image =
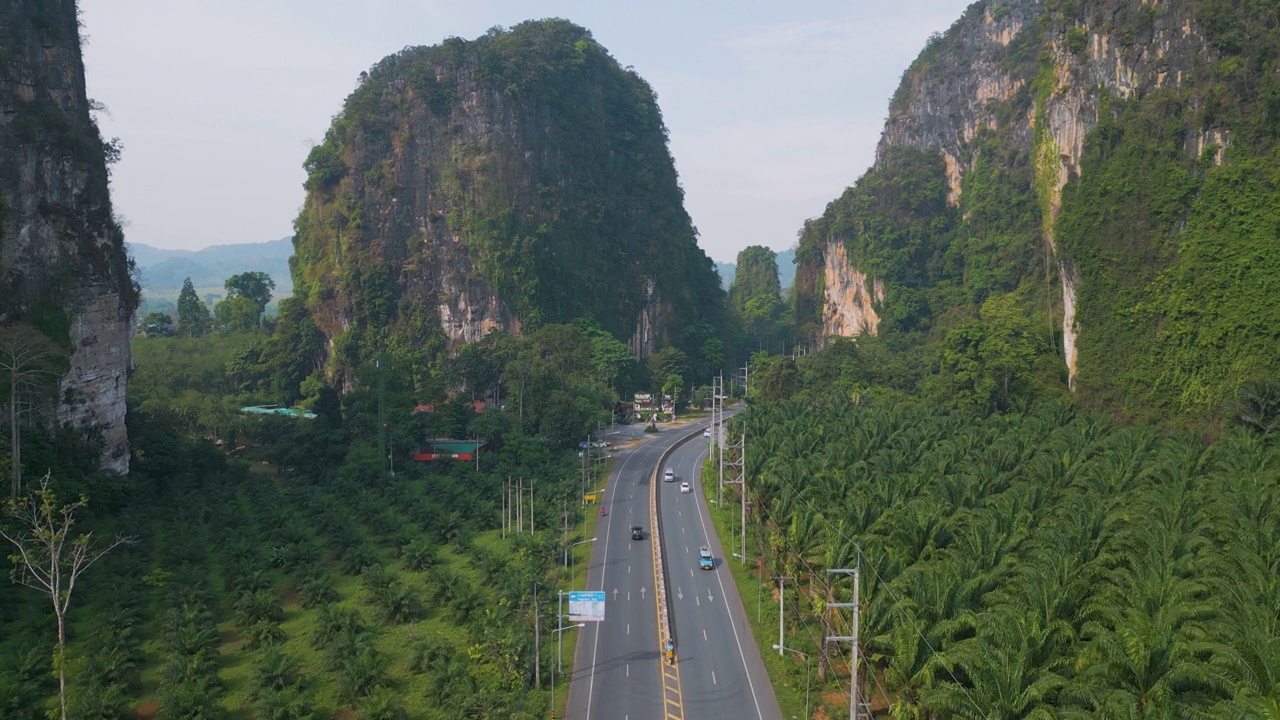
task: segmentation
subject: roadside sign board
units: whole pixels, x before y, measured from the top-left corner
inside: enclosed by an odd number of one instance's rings
[[[577,621],[599,622],[605,620],[605,611],[606,593],[602,591],[572,591],[568,593],[569,605],[569,620]]]

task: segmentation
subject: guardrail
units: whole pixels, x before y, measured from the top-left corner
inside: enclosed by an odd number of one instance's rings
[[[658,508],[658,493],[659,474],[673,452],[691,440],[701,437],[702,430],[700,429],[677,441],[662,453],[651,474],[650,520],[652,549],[654,557],[656,581],[655,596],[657,604],[661,635],[659,642],[660,653],[666,650],[665,644],[670,641],[674,647],[676,637],[671,624],[665,566],[661,543],[661,517]]]

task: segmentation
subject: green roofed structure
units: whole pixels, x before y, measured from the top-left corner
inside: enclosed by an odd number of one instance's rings
[[[312,419],[316,417],[316,413],[297,409],[287,408],[277,405],[264,405],[262,406],[249,406],[240,408],[241,413],[267,415],[278,415],[290,417]]]
[[[417,450],[412,457],[416,461],[429,461],[443,459],[462,460],[467,461],[475,459],[476,455],[483,450],[487,450],[487,440],[461,440],[445,438],[437,438],[429,441],[426,446]]]

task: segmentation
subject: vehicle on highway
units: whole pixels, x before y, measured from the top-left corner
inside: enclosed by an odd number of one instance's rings
[[[691,487],[690,483],[686,482],[682,482],[680,486],[680,493],[691,493]]]
[[[704,545],[699,549],[699,567],[703,570],[710,570],[714,569],[714,560],[710,549]]]
[[[673,469],[669,467],[665,469],[663,478],[664,482],[673,482],[675,479],[675,475]]]
[[[708,438],[712,437],[712,432],[711,427],[706,427],[708,428],[704,428],[703,435],[703,437]]]
[[[631,538],[634,540],[644,540],[644,529],[642,526],[634,525],[631,528]]]

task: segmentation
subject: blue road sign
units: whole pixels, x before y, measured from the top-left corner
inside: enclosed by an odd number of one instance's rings
[[[606,593],[602,591],[572,591],[568,593],[569,605],[569,619],[575,621],[584,621],[599,622],[605,620],[605,613]]]

